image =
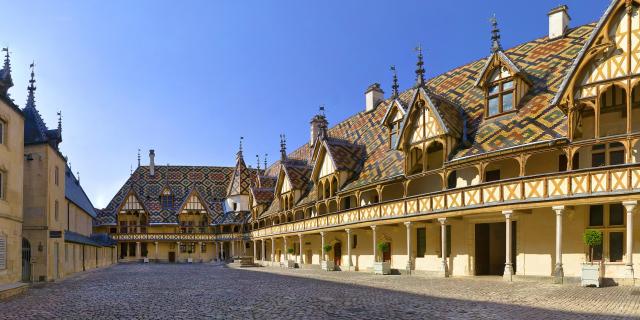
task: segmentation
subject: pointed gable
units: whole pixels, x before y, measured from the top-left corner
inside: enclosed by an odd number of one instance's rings
[[[517,76],[530,85],[531,83],[526,74],[519,68],[516,65],[503,51],[497,51],[488,57],[476,81],[475,85],[482,88],[486,88],[488,84],[500,77]]]
[[[228,189],[227,196],[238,195],[249,195],[250,192],[249,189],[252,183],[251,178],[251,174],[249,170],[246,166],[241,154],[239,154],[234,171],[230,184]]]
[[[415,93],[414,97],[401,126],[400,137],[397,148],[402,149],[403,144],[409,145],[422,142],[443,135],[449,135],[459,139],[464,131],[465,124],[461,109],[441,96],[437,95],[428,89],[420,88]]]
[[[134,190],[131,190],[125,199],[121,206],[119,210],[119,213],[125,213],[129,211],[146,211],[144,208],[136,195]]]
[[[607,9],[600,19],[569,69],[552,101],[552,105],[561,105],[564,111],[571,108],[574,100],[586,99],[596,97],[600,82],[611,79],[620,79],[640,73],[640,53],[637,49],[640,44],[640,21],[639,10],[640,4],[636,1],[619,1],[612,1]]]
[[[366,151],[365,147],[351,143],[345,140],[330,137],[326,137],[320,141],[322,142],[317,144],[314,150],[313,158],[315,162],[311,176],[314,181],[318,179],[329,175],[337,171],[350,174],[360,172]]]
[[[189,194],[185,199],[185,200],[181,206],[180,213],[196,212],[201,213],[207,213],[206,207],[203,203],[197,191],[198,190],[193,189]]]

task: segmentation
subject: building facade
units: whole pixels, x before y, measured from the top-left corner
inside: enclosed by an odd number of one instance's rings
[[[597,23],[571,27],[566,5],[549,11],[549,35],[503,50],[496,20],[492,22],[491,55],[426,80],[421,51],[418,55],[415,86],[400,93],[395,76],[391,95],[386,97],[377,83],[365,91],[365,109],[329,129],[326,117],[321,112],[312,119],[310,141],[289,154],[282,136],[280,160],[262,170],[245,168],[240,148],[236,168],[217,168],[227,173],[214,176],[203,168],[140,166],[98,218],[99,229],[118,239],[121,260],[156,251],[155,258],[172,261],[170,251],[187,243],[209,242],[216,251],[213,257],[251,255],[260,263],[281,265],[290,260],[302,268],[331,263],[339,270],[371,271],[376,262],[388,262],[392,269],[446,276],[499,275],[509,280],[515,277],[549,277],[558,282],[579,277],[589,249],[581,241],[585,230],[600,230],[605,242],[594,250],[593,258],[603,264],[605,277],[632,284],[639,275],[637,262],[640,257],[637,211],[640,187],[640,91],[636,89],[640,78],[640,2],[613,0]],[[193,212],[183,208],[193,194],[200,203]],[[195,228],[183,214],[195,216],[205,228]],[[227,186],[227,192],[213,191],[207,185]]]
[[[8,91],[13,85],[8,50],[3,50],[6,54],[3,67],[0,71],[0,287],[17,287],[21,277],[21,247],[22,241],[23,203],[22,191],[23,183],[23,166],[24,140],[23,136],[24,118],[21,111],[10,98]],[[3,295],[0,289],[0,297]]]

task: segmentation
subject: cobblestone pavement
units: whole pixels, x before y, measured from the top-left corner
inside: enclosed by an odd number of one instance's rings
[[[30,288],[26,294],[0,302],[0,319],[158,319],[167,318],[190,319],[210,318],[219,319],[327,319],[331,318],[368,319],[569,319],[640,318],[640,288],[626,287],[584,288],[572,285],[559,286],[548,283],[520,281],[509,283],[487,278],[464,278],[436,279],[417,276],[375,276],[364,273],[342,272],[323,272],[319,270],[290,270],[275,268],[254,268],[238,269],[209,264],[180,265],[170,264],[151,265],[127,264],[88,272],[70,277],[57,283],[38,284]]]

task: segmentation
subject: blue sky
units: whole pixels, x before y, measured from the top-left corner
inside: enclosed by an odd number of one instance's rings
[[[36,60],[37,106],[49,126],[56,126],[56,110],[63,111],[63,153],[68,156],[73,170],[80,172],[81,183],[96,207],[104,207],[129,175],[131,165],[136,166],[137,148],[142,149],[143,165],[148,162],[147,149],[156,149],[156,164],[232,166],[240,135],[245,137],[245,160],[255,166],[255,154],[269,153],[270,162],[276,158],[279,148],[279,134],[286,133],[290,151],[309,140],[309,121],[321,103],[326,105],[328,119],[332,125],[364,109],[364,91],[370,83],[379,82],[388,95],[391,90],[389,64],[397,65],[401,89],[408,89],[414,82],[415,46],[420,42],[424,48],[427,76],[431,77],[450,69],[487,56],[490,48],[490,17],[494,12],[499,20],[503,46],[507,48],[547,35],[547,12],[559,4],[557,0],[517,1],[389,1],[8,1],[0,0],[2,10],[0,44],[11,47],[14,85],[10,93],[20,106],[24,106],[30,61]],[[608,4],[607,0],[574,1],[564,1],[570,7],[571,27],[597,20]]]

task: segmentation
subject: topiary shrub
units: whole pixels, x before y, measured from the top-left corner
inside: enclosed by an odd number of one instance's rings
[[[330,252],[332,250],[332,246],[330,244],[326,244],[325,246],[324,244],[323,251],[326,253]]]
[[[287,251],[289,254],[293,254],[294,252],[294,248],[288,248]]]
[[[585,231],[583,235],[583,243],[589,247],[589,262],[592,263],[593,261],[593,255],[594,247],[601,245],[603,240],[603,236],[601,232],[596,230],[594,230],[588,229],[590,230],[585,230]]]

